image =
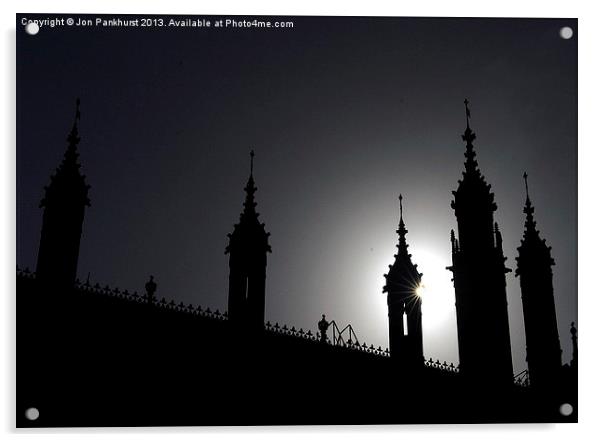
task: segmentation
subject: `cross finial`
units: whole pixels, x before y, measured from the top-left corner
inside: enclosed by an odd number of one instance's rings
[[[407,233],[403,219],[402,198],[403,200],[401,193],[398,198],[399,198],[399,206],[400,212],[399,227],[397,231],[400,236],[400,238],[405,236],[405,233]]]
[[[255,154],[253,148],[250,152],[250,170],[251,174],[253,173],[254,159]]]
[[[526,190],[526,194],[527,198],[529,198],[528,185],[528,176],[526,172],[524,172],[523,176],[525,183]]]

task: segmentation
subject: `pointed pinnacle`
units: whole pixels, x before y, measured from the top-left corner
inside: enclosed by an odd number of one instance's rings
[[[78,135],[78,129],[77,124],[79,121],[81,116],[80,109],[80,100],[78,97],[76,100],[76,107],[74,119],[71,131],[68,135],[67,140],[70,143],[76,145],[79,143],[80,139]]]
[[[471,116],[469,106],[469,101],[466,97],[464,101],[465,107],[466,118],[467,130],[470,126],[469,125],[469,121]]]
[[[401,235],[405,235],[406,231],[405,230],[405,224],[403,220],[403,212],[402,199],[402,195],[400,194],[398,198],[399,198],[400,217],[399,226],[399,230],[403,232],[401,233],[399,234]]]
[[[525,184],[526,192],[527,201],[529,198],[528,179],[528,176],[526,172],[524,172],[523,176]]]

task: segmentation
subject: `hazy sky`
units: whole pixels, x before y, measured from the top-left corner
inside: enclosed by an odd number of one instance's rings
[[[507,264],[513,270],[524,222],[524,170],[529,173],[529,188],[539,229],[552,247],[556,304],[564,362],[571,358],[569,326],[576,319],[577,231],[577,41],[559,38],[563,25],[577,30],[576,20],[337,18],[293,17],[294,29],[43,28],[37,36],[29,36],[17,25],[17,264],[35,269],[42,213],[38,206],[50,174],[62,159],[77,97],[81,97],[80,152],[93,206],[86,211],[79,264],[80,279],[91,273],[91,281],[141,292],[149,274],[155,274],[159,296],[223,310],[227,303],[228,256],[224,254],[227,238],[242,209],[249,166],[248,150],[254,147],[258,210],[270,236],[273,253],[268,256],[266,319],[314,330],[323,312],[342,326],[351,322],[360,340],[388,347],[384,272],[393,261],[399,215],[397,195],[402,192],[410,250],[427,286],[424,299],[425,356],[458,362],[453,287],[446,266],[451,264],[449,233],[456,225],[450,202],[463,168],[464,97],[470,98],[478,164],[495,193]],[[513,272],[506,275],[515,372],[526,368],[520,288]]]

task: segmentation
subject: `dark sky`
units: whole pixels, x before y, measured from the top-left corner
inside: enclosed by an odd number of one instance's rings
[[[495,193],[507,264],[513,269],[523,226],[524,184],[521,176],[526,169],[538,227],[553,248],[555,296],[564,362],[570,360],[569,324],[576,319],[577,287],[577,41],[560,39],[561,26],[578,27],[574,19],[458,19],[293,17],[294,29],[103,28],[43,27],[37,36],[29,36],[17,25],[17,263],[35,269],[42,211],[37,207],[50,174],[62,158],[77,96],[82,97],[80,158],[91,189],[92,207],[86,212],[79,264],[80,279],[91,273],[91,281],[141,292],[149,274],[156,275],[158,295],[223,310],[227,302],[227,238],[242,209],[251,146],[256,150],[255,172],[259,215],[271,233],[272,253],[268,258],[266,319],[314,330],[322,312],[342,325],[352,323],[361,341],[388,347],[384,274],[393,260],[399,216],[397,194],[404,194],[404,216],[411,250],[427,287],[424,297],[425,356],[458,362],[453,287],[445,267],[451,264],[449,233],[456,225],[450,202],[463,168],[464,97],[470,98],[478,164]],[[515,373],[526,368],[521,298],[517,279],[509,272],[507,280]]]

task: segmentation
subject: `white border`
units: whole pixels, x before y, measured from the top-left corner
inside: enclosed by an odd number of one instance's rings
[[[308,0],[291,2],[255,0],[251,1],[222,1],[200,2],[172,0],[166,1],[147,0],[143,2],[124,0],[62,1],[21,1],[15,4],[0,3],[2,28],[4,68],[0,72],[4,102],[0,109],[0,134],[5,138],[0,163],[3,169],[0,196],[4,215],[0,218],[2,237],[2,262],[0,276],[3,285],[0,321],[1,338],[0,373],[2,397],[0,401],[0,429],[4,434],[3,440],[44,438],[53,441],[89,439],[118,441],[146,439],[161,440],[167,438],[226,440],[242,437],[249,441],[294,440],[364,440],[369,437],[397,441],[404,437],[413,440],[484,440],[492,441],[523,440],[544,437],[547,441],[600,440],[602,433],[598,427],[601,394],[599,369],[601,351],[599,317],[602,313],[602,291],[596,277],[601,258],[593,253],[602,251],[602,230],[599,207],[602,203],[599,180],[602,148],[601,118],[602,45],[600,27],[602,17],[593,1],[544,1],[506,0],[493,3],[484,1],[430,1],[389,3],[384,1],[330,1]],[[579,277],[580,425],[500,425],[344,427],[177,428],[169,429],[14,430],[14,321],[15,223],[15,17],[16,12],[140,13],[169,14],[304,15],[521,17],[579,17]]]

